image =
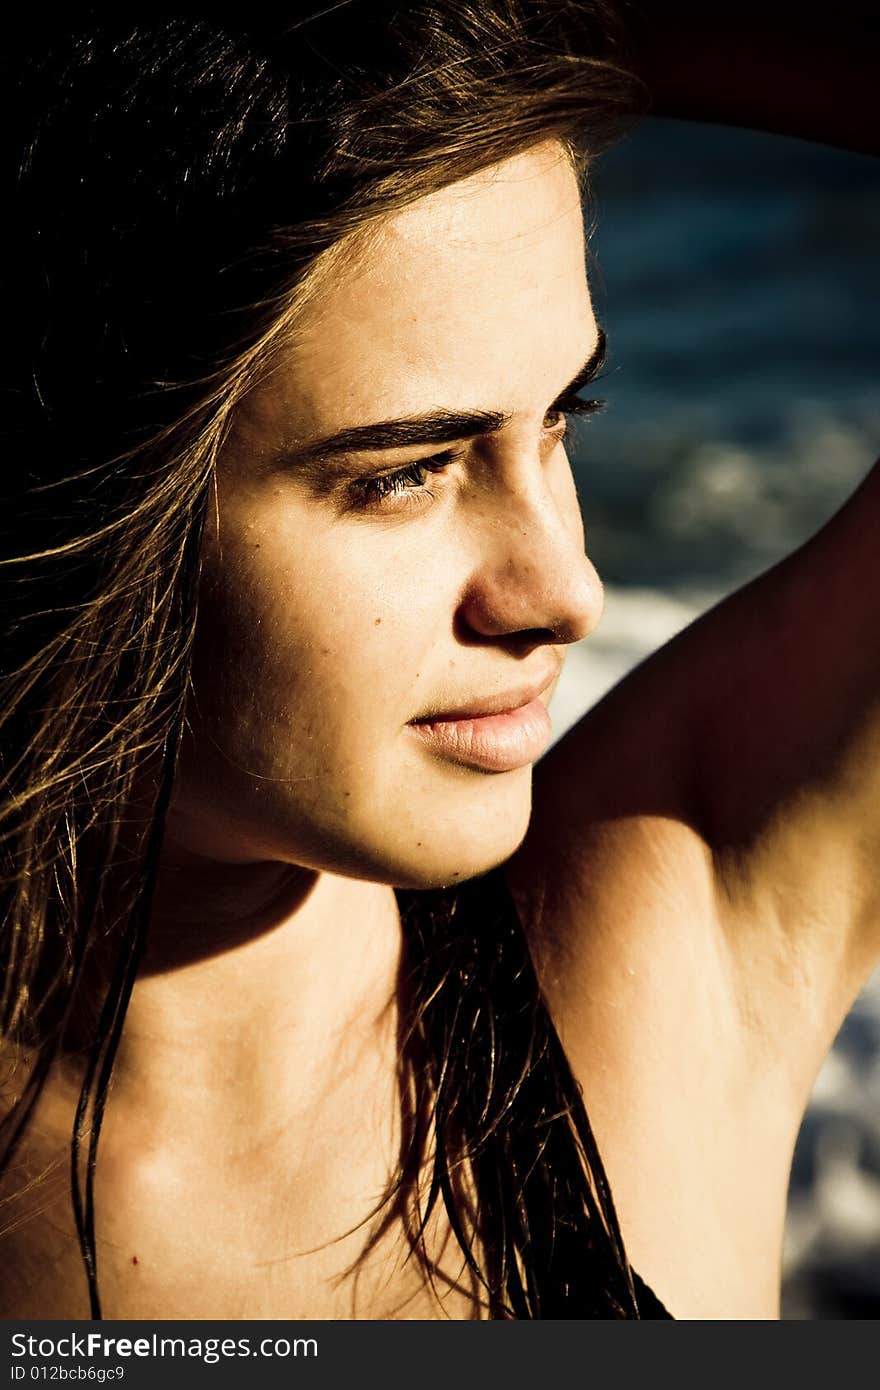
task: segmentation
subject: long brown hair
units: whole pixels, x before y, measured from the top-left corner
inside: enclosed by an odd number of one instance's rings
[[[17,1062],[16,1100],[0,1122],[0,1169],[12,1160],[54,1060],[74,1038],[87,1063],[72,1142],[72,1198],[95,1318],[99,1316],[92,1180],[111,1070],[145,937],[188,690],[201,542],[216,458],[238,401],[273,363],[302,304],[375,221],[411,201],[550,137],[565,142],[580,168],[618,133],[638,102],[612,9],[604,0],[455,0],[407,5],[346,0],[317,11],[292,5],[283,21],[258,3],[219,17],[71,19],[50,32],[45,17],[9,36],[2,78],[3,286],[3,450],[0,570],[0,777],[0,1034]],[[418,1249],[423,1212],[441,1197],[492,1316],[638,1315],[609,1192],[579,1095],[546,1013],[513,909],[473,887],[458,894],[400,894],[409,964],[404,1061],[431,1078],[430,1101],[414,1105],[394,1195]],[[121,812],[149,789],[139,834],[123,834]],[[430,1190],[422,1203],[419,1176],[430,1131],[437,1136]],[[465,1160],[473,1177],[468,1197],[452,1178]]]

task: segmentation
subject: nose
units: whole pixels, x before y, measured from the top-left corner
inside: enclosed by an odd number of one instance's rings
[[[460,623],[471,635],[486,639],[516,639],[519,644],[573,643],[589,635],[599,622],[604,606],[603,588],[597,572],[585,552],[583,528],[570,474],[563,498],[544,485],[506,489],[503,504],[496,495],[492,507],[487,506],[480,532],[480,559],[469,579],[457,613]]]

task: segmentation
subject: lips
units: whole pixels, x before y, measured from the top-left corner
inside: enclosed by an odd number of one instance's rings
[[[481,696],[456,706],[448,706],[409,721],[416,726],[429,722],[477,719],[487,716],[519,710],[535,701],[557,678],[561,669],[561,663],[556,663],[529,681],[502,692],[486,696]]]
[[[538,698],[555,680],[560,668],[558,664],[526,684],[412,721],[410,726],[425,748],[436,756],[460,765],[487,772],[513,771],[533,763],[545,751],[551,736],[551,724],[546,705]]]

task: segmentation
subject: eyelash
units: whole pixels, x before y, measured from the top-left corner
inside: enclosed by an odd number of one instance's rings
[[[364,509],[381,506],[390,498],[409,494],[414,502],[433,497],[433,493],[425,485],[425,474],[439,473],[463,456],[461,451],[449,451],[415,461],[392,473],[353,480],[351,487],[355,505]],[[566,400],[544,418],[546,433],[555,433],[559,442],[566,436],[567,429],[558,430],[560,422],[567,426],[567,417],[586,417],[596,413],[606,404],[604,400],[585,399],[576,396]],[[558,417],[550,426],[545,423],[550,416]]]

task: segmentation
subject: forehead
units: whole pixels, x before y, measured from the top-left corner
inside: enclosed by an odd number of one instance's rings
[[[284,413],[297,435],[438,406],[488,406],[511,410],[532,408],[545,383],[551,400],[591,346],[595,335],[585,275],[583,226],[578,185],[563,147],[550,142],[415,202],[388,219],[370,239],[367,249],[333,275],[297,324],[296,340],[268,385],[251,404],[258,414]]]

